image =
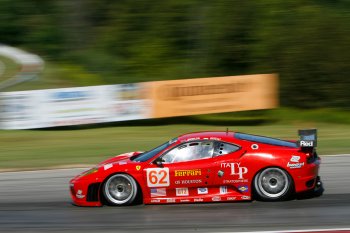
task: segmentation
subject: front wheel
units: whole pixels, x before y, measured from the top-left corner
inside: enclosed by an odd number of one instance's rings
[[[257,174],[254,179],[254,190],[256,195],[258,199],[265,201],[275,201],[284,200],[288,198],[291,194],[293,190],[293,181],[289,174],[286,171],[276,167],[270,167],[266,168]]]
[[[109,204],[120,206],[123,205],[127,205],[132,204],[136,197],[137,196],[138,188],[136,181],[130,176],[126,174],[115,174],[108,178],[104,184],[103,188],[103,192],[104,196]]]

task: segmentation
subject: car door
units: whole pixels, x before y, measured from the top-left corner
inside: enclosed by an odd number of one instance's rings
[[[221,189],[229,191],[229,186],[235,187],[239,186],[248,182],[247,178],[246,176],[248,172],[248,168],[246,164],[242,160],[242,155],[246,152],[240,146],[226,142],[221,141],[217,141],[215,145],[214,153],[213,158],[213,173],[216,175],[213,175],[213,186],[223,187]],[[219,193],[224,194],[224,192],[222,191]]]
[[[164,197],[171,197],[186,198],[192,196],[198,195],[199,189],[203,186],[202,193],[205,194],[206,187],[212,184],[212,168],[214,164],[212,156],[214,152],[214,142],[207,140],[200,140],[196,141],[181,143],[170,150],[159,156],[158,161],[160,157],[164,161],[160,164],[151,163],[145,170],[146,181],[146,185],[149,189],[150,195],[151,198]]]

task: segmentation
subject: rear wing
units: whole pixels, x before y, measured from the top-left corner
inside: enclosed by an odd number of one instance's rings
[[[302,148],[315,148],[317,145],[317,129],[304,129],[302,130],[298,130],[298,135],[299,133],[300,140],[297,141],[297,145]]]

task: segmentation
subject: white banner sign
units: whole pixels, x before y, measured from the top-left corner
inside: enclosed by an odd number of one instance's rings
[[[131,84],[113,85],[55,89],[0,93],[0,113],[1,128],[6,129],[24,129],[50,127],[72,125],[119,121],[150,118],[151,106],[150,101],[142,96],[144,85],[141,83],[137,84]]]

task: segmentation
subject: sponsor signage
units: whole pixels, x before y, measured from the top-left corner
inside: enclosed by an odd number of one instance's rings
[[[277,76],[272,74],[263,74],[259,75],[235,76],[163,81],[128,84],[95,86],[67,88],[0,93],[0,129],[27,129],[108,122],[143,119],[226,112],[273,108],[278,106],[277,89]],[[200,175],[201,171],[197,169],[185,171],[179,171],[178,176],[189,176]]]
[[[241,185],[243,186],[238,186],[238,190],[244,193],[249,191],[248,190],[248,188],[249,190],[248,185]]]
[[[241,163],[221,163],[221,168],[230,168],[231,172],[230,175],[239,177],[237,178],[240,179],[244,179],[244,175],[248,173],[248,168],[246,167],[241,166]]]
[[[76,197],[80,199],[82,199],[86,196],[85,195],[84,196],[82,190],[79,189],[76,194]]]
[[[189,192],[188,188],[176,188],[176,196],[189,196]]]
[[[153,112],[153,117],[157,118],[162,117],[166,117],[190,115],[224,112],[242,111],[249,110],[274,108],[278,106],[277,80],[277,76],[272,74],[260,74],[258,75],[234,76],[177,80],[154,82],[152,86]]]
[[[227,186],[220,186],[220,194],[225,194],[229,191],[227,191]]]
[[[198,188],[197,190],[199,195],[200,194],[208,194],[208,188],[206,187],[202,187],[204,188]]]
[[[292,155],[292,158],[291,156],[290,162],[287,163],[287,167],[291,169],[300,168],[304,166],[304,162],[299,162],[300,158],[300,156]]]
[[[202,174],[201,171],[201,169],[194,169],[190,170],[175,170],[175,177],[190,176],[198,176]]]

